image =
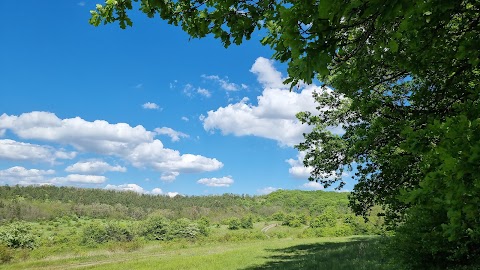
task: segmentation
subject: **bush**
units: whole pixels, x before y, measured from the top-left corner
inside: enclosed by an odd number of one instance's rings
[[[288,214],[283,221],[282,225],[285,225],[291,227],[299,227],[302,225],[302,221],[301,218],[294,214]]]
[[[25,223],[21,223],[15,222],[17,223],[12,223],[6,226],[0,230],[0,242],[10,248],[23,248],[34,249],[37,245],[37,237],[31,233],[31,227]]]
[[[253,218],[250,216],[246,217],[243,217],[240,221],[240,227],[244,229],[253,229]]]
[[[241,228],[241,223],[240,219],[239,219],[235,217],[230,219],[229,219],[227,223],[228,227],[228,229],[233,230],[237,230]]]
[[[93,223],[88,226],[83,230],[82,239],[82,244],[91,245],[99,244],[108,242],[113,241],[124,242],[133,241],[134,235],[128,227],[123,224],[116,222],[108,222],[107,224],[99,223]]]
[[[192,223],[189,219],[183,218],[175,221],[171,222],[168,232],[168,240],[175,239],[179,238],[194,239],[198,237],[200,233],[200,229],[197,223]]]
[[[462,266],[466,267],[480,264],[480,237],[476,238],[476,242],[470,241],[466,236],[464,241],[449,240],[445,235],[443,228],[448,221],[447,213],[443,211],[436,211],[417,206],[412,208],[408,212],[409,216],[405,223],[398,228],[389,245],[388,251],[394,257],[411,269],[439,269],[458,268]]]
[[[142,222],[141,227],[140,235],[144,236],[146,239],[151,240],[167,240],[170,222],[169,220],[162,216],[155,215],[157,216],[152,216],[147,219],[146,221]]]

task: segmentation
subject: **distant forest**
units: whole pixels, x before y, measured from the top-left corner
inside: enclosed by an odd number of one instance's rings
[[[0,186],[0,222],[15,220],[35,221],[40,220],[48,220],[64,216],[74,215],[80,217],[124,219],[143,219],[152,214],[160,214],[171,219],[186,218],[194,220],[201,218],[206,218],[213,222],[219,222],[227,218],[236,217],[240,218],[251,214],[259,219],[269,219],[273,216],[289,213],[295,213],[310,216],[315,216],[321,214],[328,208],[340,214],[350,214],[351,212],[348,206],[348,193],[344,193],[320,191],[305,191],[281,190],[265,195],[258,196],[227,194],[204,196],[184,196],[178,195],[172,198],[164,195],[150,195],[131,192],[96,189],[90,189],[70,187],[42,186]]]

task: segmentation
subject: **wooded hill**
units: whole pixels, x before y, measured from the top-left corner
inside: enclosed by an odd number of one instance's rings
[[[52,219],[57,217],[73,215],[78,216],[86,216],[94,218],[135,219],[143,219],[152,214],[161,214],[171,219],[188,218],[193,220],[204,217],[214,222],[220,221],[226,218],[252,215],[261,219],[268,219],[276,214],[294,213],[312,216],[320,214],[327,208],[342,214],[350,213],[348,206],[348,193],[317,191],[280,190],[267,195],[257,196],[228,194],[204,196],[184,196],[178,195],[172,198],[164,195],[151,195],[100,189],[90,189],[70,187],[42,186],[0,186],[0,221],[19,220],[31,221]]]

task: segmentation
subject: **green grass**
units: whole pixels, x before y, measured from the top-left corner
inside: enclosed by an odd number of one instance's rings
[[[280,239],[256,240],[232,243],[193,243],[181,242],[166,244],[152,244],[131,252],[100,250],[78,254],[52,256],[39,260],[33,260],[0,266],[0,269],[103,269],[200,269],[240,269],[245,270],[268,269],[358,269],[396,269],[387,267],[381,257],[378,238],[370,237],[347,237],[349,238]]]

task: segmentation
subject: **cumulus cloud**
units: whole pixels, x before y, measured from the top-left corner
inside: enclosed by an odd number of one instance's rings
[[[125,123],[111,124],[103,120],[96,120],[92,122],[86,121],[79,117],[63,119],[58,118],[54,113],[46,112],[36,112],[24,113],[19,116],[2,114],[0,117],[0,128],[4,128],[9,129],[23,139],[34,139],[72,145],[79,150],[87,152],[93,152],[103,154],[118,154],[129,150],[140,143],[152,141],[155,133],[147,131],[143,126],[132,127]]]
[[[276,88],[285,89],[290,87],[285,85],[284,86],[283,82],[286,78],[282,78],[281,72],[277,71],[273,65],[273,61],[262,57],[258,57],[252,66],[250,72],[256,74],[259,82],[266,88]]]
[[[74,173],[91,174],[102,174],[108,172],[126,172],[127,170],[126,168],[118,165],[117,166],[113,166],[104,161],[98,160],[91,160],[93,161],[88,161],[78,162],[72,165],[68,166],[65,170],[65,171]]]
[[[177,192],[167,192],[166,196],[167,194],[167,196],[172,198],[178,195],[181,195]]]
[[[204,157],[199,155],[185,154],[181,155],[178,151],[170,149],[164,148],[160,140],[154,140],[153,142],[140,144],[134,149],[129,154],[126,158],[128,160],[135,166],[140,168],[147,166],[160,171],[173,172],[193,173],[211,171],[217,170],[223,167],[223,163],[214,158],[213,159]]]
[[[291,146],[303,141],[303,133],[307,133],[311,131],[311,127],[305,124],[301,124],[296,118],[297,113],[303,111],[316,112],[316,104],[312,95],[315,92],[320,92],[325,90],[314,85],[304,86],[300,92],[289,91],[289,86],[283,85],[281,73],[276,70],[270,60],[260,57],[255,62],[250,71],[257,75],[258,80],[265,88],[260,96],[257,97],[257,105],[251,104],[248,98],[244,98],[240,101],[208,112],[201,120],[205,130],[210,131],[220,130],[224,135],[231,134],[238,136],[244,136],[251,135],[276,140],[280,145]]]
[[[316,190],[320,190],[324,189],[323,185],[319,184],[321,183],[311,181],[309,182],[304,184],[300,187],[307,189]]]
[[[155,188],[150,191],[146,190],[142,187],[136,184],[132,183],[129,184],[123,184],[117,185],[107,184],[104,188],[104,189],[120,191],[128,191],[135,192],[141,194],[161,195],[163,194],[163,190],[159,188]]]
[[[189,120],[189,118],[184,116],[180,118],[182,119],[181,120],[185,121],[186,122],[190,121]]]
[[[22,185],[43,184],[47,184],[50,182],[46,178],[47,176],[55,174],[55,170],[49,170],[27,169],[20,166],[16,166],[4,170],[0,170],[0,184],[8,184],[15,185],[17,184]]]
[[[218,178],[203,178],[197,181],[197,183],[212,187],[228,187],[234,183],[234,181],[231,176],[224,176],[226,177]]]
[[[163,172],[160,178],[163,181],[169,182],[174,181],[179,174],[178,172]]]
[[[161,108],[155,103],[149,102],[146,103],[145,103],[141,106],[145,109],[157,110]]]
[[[189,135],[172,129],[167,127],[161,127],[163,128],[158,128],[154,129],[155,133],[159,135],[166,135],[170,137],[173,142],[176,142],[180,140],[180,138],[189,138]]]
[[[305,167],[303,163],[306,153],[302,151],[298,153],[297,158],[298,159],[289,159],[285,161],[290,165],[289,171],[290,175],[296,178],[305,179],[307,179],[310,175],[313,169],[312,167]]]
[[[93,175],[70,174],[65,177],[56,177],[50,180],[51,183],[56,184],[72,183],[89,184],[99,184],[104,183],[107,179],[105,176]]]
[[[278,190],[282,189],[280,188],[270,187],[267,187],[257,190],[258,193],[262,195],[266,195]]]
[[[245,89],[249,87],[248,86],[244,84],[241,84],[240,86],[234,83],[229,82],[228,78],[224,78],[224,79],[221,78],[217,75],[207,75],[203,74],[201,77],[208,80],[211,80],[219,84],[221,88],[227,91],[237,91],[241,89]]]
[[[119,157],[130,162],[135,166],[141,168],[149,168],[163,172],[193,173],[219,170],[224,164],[214,158],[208,158],[200,155],[182,154],[175,150],[165,148],[160,140],[154,139],[156,132],[148,131],[142,126],[132,127],[125,123],[110,124],[106,121],[98,120],[91,122],[84,120],[79,117],[63,119],[58,118],[55,114],[47,112],[31,112],[17,116],[4,114],[0,116],[0,129],[9,129],[22,139],[33,139],[69,145],[83,152],[88,152]],[[45,151],[46,147],[32,147],[38,152],[30,151],[32,145],[24,143],[19,143],[9,140],[1,140],[5,151],[0,152],[4,156],[11,151],[13,145],[17,151],[15,155],[9,154],[10,159],[19,160],[32,158],[43,159],[46,155],[52,161],[52,157],[63,158],[73,157],[73,153]]]
[[[154,188],[150,193],[150,194],[155,195],[159,195],[163,194],[163,193],[162,189],[158,188]]]
[[[204,129],[208,131],[220,130],[225,135],[232,134],[236,136],[244,136],[251,135],[275,140],[281,145],[292,146],[299,143],[303,140],[303,133],[311,132],[311,127],[300,123],[295,117],[295,113],[302,111],[301,109],[287,116],[286,114],[289,110],[288,107],[280,107],[270,106],[270,108],[264,107],[264,104],[272,105],[274,102],[278,105],[285,102],[280,102],[282,98],[288,99],[288,95],[298,98],[299,94],[286,91],[283,92],[277,89],[272,91],[265,90],[263,95],[258,98],[262,102],[258,107],[247,103],[248,99],[243,98],[240,102],[219,108],[215,111],[211,110],[207,114],[202,120]],[[273,91],[278,91],[279,95],[273,95]],[[271,103],[266,102],[268,98],[272,98]],[[304,109],[307,109],[309,104],[305,104]],[[276,110],[279,115],[274,115]]]
[[[127,184],[115,185],[107,184],[104,189],[114,190],[121,191],[132,191],[138,193],[145,193],[145,191],[141,186],[131,183],[133,184]]]
[[[76,152],[69,152],[61,150],[57,150],[52,147],[15,141],[8,139],[0,140],[0,159],[19,161],[44,162],[53,163],[57,159],[72,159],[76,156]]]

